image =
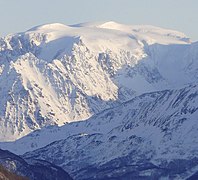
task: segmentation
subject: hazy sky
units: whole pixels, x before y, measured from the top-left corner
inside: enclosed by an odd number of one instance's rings
[[[183,32],[194,40],[198,40],[198,0],[69,0],[0,0],[0,36],[3,36],[9,33],[24,31],[34,26],[47,23],[58,22],[66,24],[74,24],[82,22],[95,21],[108,21],[113,20],[121,23],[132,24],[149,24],[162,27],[178,30]]]

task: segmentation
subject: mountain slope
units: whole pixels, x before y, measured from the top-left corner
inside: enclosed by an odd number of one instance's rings
[[[184,125],[185,129],[180,129],[181,132],[177,131],[178,135],[185,134],[190,135],[190,131],[188,128],[194,127],[194,130],[191,132],[193,136],[196,134],[197,128],[196,124],[197,116],[197,107],[198,109],[197,101],[197,85],[191,85],[184,88],[177,90],[168,90],[144,94],[133,99],[121,105],[116,108],[106,110],[101,113],[97,114],[93,116],[89,119],[85,121],[81,121],[74,123],[70,123],[63,126],[62,127],[54,126],[49,127],[38,130],[14,142],[0,143],[1,147],[12,151],[19,154],[39,148],[44,146],[52,142],[69,137],[75,135],[82,135],[97,133],[103,133],[105,134],[117,128],[120,129],[122,126],[130,128],[131,124],[135,127],[142,127],[145,132],[154,131],[158,137],[158,132],[165,131],[168,129],[168,133],[173,133],[182,124],[186,122],[187,124],[190,123],[190,127]],[[189,140],[189,144],[183,144],[185,148],[185,146],[190,148],[197,144],[193,143],[195,137],[191,137]],[[158,126],[162,129],[160,131],[156,128],[152,129],[153,126]],[[149,124],[148,129],[151,124],[151,129],[146,130],[147,126],[143,126],[146,124]],[[177,140],[172,141],[173,145],[176,141],[178,142],[178,136],[174,136]],[[156,142],[156,146],[161,146],[157,140]],[[115,135],[119,132],[115,131]],[[154,134],[151,136],[155,138]]]
[[[182,87],[188,84],[197,82],[198,73],[197,52],[197,43],[190,43],[189,39],[182,33],[151,26],[135,26],[119,24],[114,22],[108,22],[104,23],[88,23],[70,26],[66,26],[58,23],[39,26],[22,33],[7,36],[0,39],[0,96],[1,100],[0,105],[0,126],[2,130],[0,136],[1,141],[15,140],[37,129],[51,125],[61,125],[70,122],[86,119],[103,110],[117,105],[143,93]]]
[[[0,164],[9,171],[22,176],[26,177],[28,178],[21,178],[21,179],[40,180],[55,180],[53,179],[62,180],[71,180],[72,178],[62,169],[46,161],[35,159],[37,160],[32,160],[27,163],[27,161],[26,161],[20,157],[8,151],[0,150]],[[10,176],[12,176],[11,172],[9,175]],[[20,178],[20,177],[18,177],[19,180]],[[15,178],[11,179],[14,180],[14,179]],[[16,178],[17,179],[17,175]]]
[[[198,128],[197,124],[198,110],[198,85],[192,85],[178,90],[170,90],[148,93],[137,97],[115,108],[106,110],[92,117],[86,121],[72,123],[64,126],[62,132],[62,137],[60,134],[61,131],[52,130],[52,134],[48,131],[48,137],[56,136],[60,139],[44,147],[31,152],[26,153],[23,157],[28,158],[50,159],[51,162],[64,168],[72,175],[74,179],[90,179],[95,175],[99,179],[106,179],[114,177],[118,177],[123,174],[122,178],[131,177],[157,178],[157,179],[170,177],[173,179],[186,179],[198,171],[198,147],[197,136]],[[28,142],[42,144],[42,132],[40,138],[38,132],[30,136],[36,141],[31,141],[30,137],[22,139],[20,145],[28,148],[27,144],[22,142]],[[54,141],[52,137],[47,143]],[[71,134],[66,133],[71,132]]]

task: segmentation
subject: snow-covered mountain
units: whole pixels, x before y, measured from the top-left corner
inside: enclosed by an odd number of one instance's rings
[[[75,179],[91,179],[95,176],[98,179],[106,179],[115,177],[125,179],[128,177],[133,178],[157,179],[161,178],[180,179],[185,179],[195,174],[198,170],[198,140],[197,136],[198,128],[197,124],[198,110],[198,85],[192,85],[178,90],[168,90],[144,94],[124,103],[120,106],[106,110],[92,117],[86,121],[72,123],[64,126],[59,131],[47,132],[49,138],[47,146],[25,154],[23,157],[28,158],[49,160],[53,163],[64,168]],[[33,133],[26,141],[38,144],[45,143],[46,139],[41,135],[37,140],[38,133]],[[23,149],[29,147],[24,151],[28,151],[30,147],[26,144],[17,144]],[[61,140],[53,142],[55,134]],[[34,141],[30,138],[35,138]],[[16,146],[17,143],[12,145]]]
[[[190,148],[190,145],[197,147],[197,143],[192,143],[192,141],[196,140],[196,134],[197,128],[196,123],[198,115],[198,85],[190,85],[178,90],[167,90],[143,94],[127,102],[123,103],[117,107],[105,110],[98,114],[97,114],[86,120],[67,124],[60,127],[56,126],[52,126],[37,130],[22,138],[13,142],[0,143],[0,146],[16,153],[20,154],[40,148],[53,142],[75,136],[81,136],[98,133],[106,134],[115,130],[116,128],[115,135],[120,133],[120,128],[124,129],[132,124],[135,127],[140,127],[140,130],[153,134],[154,141],[158,139],[155,137],[162,138],[164,137],[160,133],[164,134],[167,131],[171,134],[180,127],[181,124],[185,129],[177,136],[174,135],[175,141],[170,140],[173,144],[178,140],[178,136],[188,134],[186,135],[190,136],[188,128],[194,128],[194,131],[191,131],[195,137],[189,137],[189,143],[186,138],[188,145],[183,143],[183,145]],[[184,124],[185,121],[189,126],[189,127]],[[161,146],[157,142],[156,146]],[[148,127],[144,126],[148,123]],[[126,133],[125,129],[123,133]],[[130,129],[130,135],[132,133]],[[154,128],[159,126],[159,128]],[[179,131],[175,132],[179,133]]]
[[[13,34],[0,39],[0,125],[1,129],[0,136],[1,141],[15,140],[37,129],[51,125],[61,125],[70,122],[86,119],[103,110],[109,108],[114,107],[130,99],[143,93],[157,91],[167,89],[179,88],[198,81],[198,60],[197,43],[190,43],[190,40],[182,33],[151,26],[135,26],[119,24],[114,22],[107,22],[105,23],[88,23],[69,26],[61,24],[49,24],[35,27],[23,33]]]
[[[198,170],[198,141],[197,137],[198,129],[197,123],[198,115],[198,42],[192,43],[184,34],[179,32],[146,25],[136,26],[120,24],[113,22],[105,22],[101,23],[87,23],[68,26],[61,24],[49,24],[35,27],[25,32],[6,36],[0,40],[0,136],[0,148],[19,154],[29,163],[34,163],[36,159],[46,160],[63,168],[75,179],[189,179],[197,178]]]

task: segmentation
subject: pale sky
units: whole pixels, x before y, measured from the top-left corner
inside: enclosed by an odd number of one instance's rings
[[[127,24],[148,24],[180,31],[184,33],[194,41],[198,41],[198,0],[69,0],[6,0],[0,0],[0,37],[10,33],[14,33],[24,31],[38,25],[49,23],[57,22],[69,25],[79,23],[97,21],[114,21]]]

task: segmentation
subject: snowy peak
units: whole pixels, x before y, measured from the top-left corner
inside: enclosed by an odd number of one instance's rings
[[[86,47],[90,50],[96,54],[109,50],[115,53],[125,50],[135,53],[139,53],[145,45],[160,44],[168,45],[169,44],[187,44],[191,41],[184,34],[176,31],[165,29],[160,28],[152,26],[144,25],[136,26],[138,25],[124,25],[111,21],[109,22],[103,22],[87,23],[75,25],[68,26],[61,24],[57,23],[44,25],[33,28],[25,33],[27,36],[31,37],[30,39],[37,44],[34,39],[40,39],[41,36],[43,40],[39,43],[46,48],[42,50],[40,58],[47,59],[51,59],[55,58],[57,53],[61,51],[71,56],[73,48],[79,41],[83,42]],[[46,55],[50,53],[52,55]]]
[[[124,29],[124,25],[126,29],[127,25],[121,24],[113,21],[109,21],[105,22],[106,21],[102,21],[100,22],[89,22],[77,24],[71,25],[69,26],[73,27],[77,27],[81,28],[79,27],[95,28],[99,28],[112,29],[119,30],[122,29],[118,27],[123,27]]]
[[[84,23],[71,26],[74,27],[86,27],[98,29],[102,31],[102,29],[119,31],[132,36],[136,36],[140,39],[147,41],[148,41],[148,44],[152,44],[157,43],[162,44],[166,44],[179,43],[177,42],[184,43],[189,43],[190,41],[190,39],[186,37],[187,36],[183,33],[176,31],[162,28],[149,25],[128,25],[119,23],[112,21],[108,21],[110,22],[102,22]],[[165,40],[166,38],[166,42]]]
[[[142,54],[141,50],[145,48],[145,45],[160,44],[189,44],[189,39],[182,33],[170,30],[160,28],[152,26],[137,26],[120,24],[115,22],[106,22],[104,23],[86,23],[77,25],[69,26],[64,25],[59,23],[48,24],[35,27],[23,33],[16,34],[7,36],[1,40],[2,49],[8,49],[12,51],[16,49],[15,55],[23,55],[24,51],[28,52],[29,51],[39,58],[44,60],[51,61],[54,59],[62,57],[64,54],[71,55],[75,44],[83,43],[87,48],[95,54],[102,53],[107,51],[111,51],[115,53],[122,51],[128,51],[134,54],[140,54],[140,58]]]
[[[58,30],[59,31],[64,30],[70,27],[60,23],[53,23],[51,24],[46,24],[37,26],[30,29],[27,31],[41,31],[45,32],[50,31],[57,31]]]
[[[112,21],[108,21],[110,22],[106,22],[98,26],[100,28],[112,29],[119,30],[126,29],[127,27],[127,25],[122,24]]]

